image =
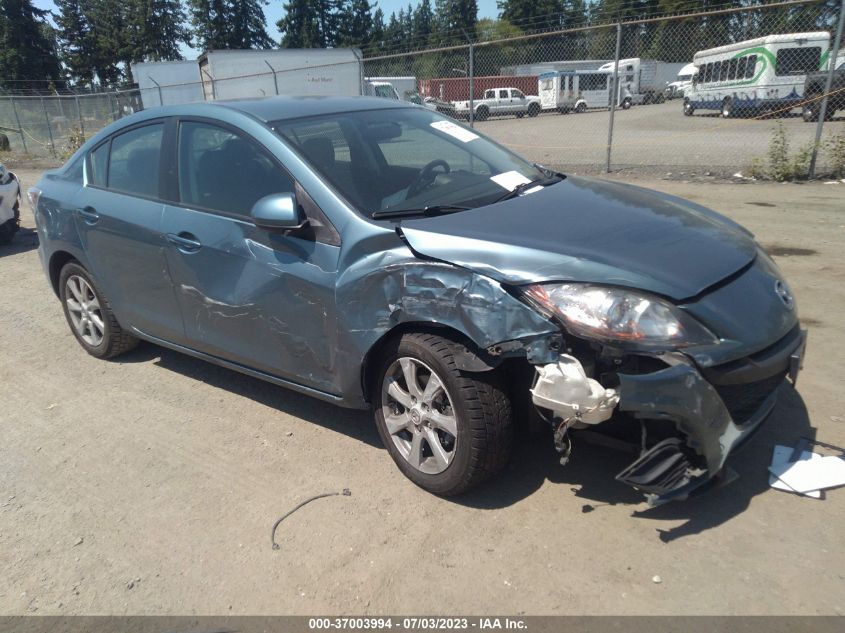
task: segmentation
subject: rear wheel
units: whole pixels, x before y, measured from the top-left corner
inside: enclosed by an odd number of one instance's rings
[[[583,113],[587,110],[585,102],[581,102],[576,105],[575,110],[576,113]]]
[[[527,110],[529,117],[535,117],[539,115],[541,108],[537,103],[530,103]]]
[[[722,102],[721,113],[722,118],[730,118],[733,113],[733,106],[732,101],[730,97],[726,97]]]
[[[475,118],[480,121],[485,121],[489,116],[489,109],[485,106],[481,106],[477,109]]]
[[[453,355],[451,341],[432,334],[412,333],[397,339],[380,358],[375,407],[376,424],[382,440],[400,470],[417,485],[435,494],[447,496],[464,492],[499,471],[505,464],[509,456],[513,431],[510,403],[495,372],[471,374],[458,370]]]
[[[632,104],[632,103],[631,99],[627,98],[625,99],[624,99],[621,105],[622,109],[627,110],[631,108]]]
[[[813,100],[805,103],[802,108],[802,117],[805,122],[813,122],[818,121],[820,113],[820,100]],[[807,98],[812,98],[808,96]]]
[[[98,358],[111,358],[134,348],[138,343],[138,339],[128,333],[121,327],[113,313],[108,302],[87,270],[75,262],[70,262],[62,268],[59,280],[59,291],[65,316],[72,332],[82,347],[90,354]]]

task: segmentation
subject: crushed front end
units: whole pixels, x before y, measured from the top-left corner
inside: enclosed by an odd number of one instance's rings
[[[534,342],[527,355],[537,374],[531,391],[533,403],[555,432],[555,445],[566,464],[570,447],[568,432],[595,427],[598,432],[622,433],[628,444],[637,447],[638,457],[615,477],[642,492],[652,506],[685,497],[721,473],[727,457],[759,427],[774,407],[778,390],[784,381],[796,382],[806,344],[806,331],[800,329],[791,295],[770,260],[763,255],[734,279],[688,301],[676,304],[627,289],[571,284],[531,286],[527,297],[561,324],[563,338],[544,354],[541,343]],[[676,339],[673,345],[657,340],[658,331]],[[613,323],[616,339],[599,330]]]

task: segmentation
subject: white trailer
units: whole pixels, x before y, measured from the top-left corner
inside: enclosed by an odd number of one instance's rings
[[[204,100],[203,89],[198,65],[196,61],[177,61],[141,63],[130,64],[132,75],[139,88],[143,107],[148,108],[163,105],[169,105],[189,103]]]
[[[388,76],[386,77],[369,77],[365,78],[365,82],[380,83],[390,83],[395,90],[400,100],[408,101],[414,95],[419,93],[417,78],[412,76]]]
[[[198,58],[199,71],[206,100],[281,95],[323,96],[361,96],[363,88],[362,59],[360,50],[352,48],[331,49],[230,50],[217,50],[204,53]]]
[[[680,63],[670,63],[639,58],[619,59],[619,73],[620,83],[631,93],[634,104],[658,103],[663,101],[665,89],[669,83],[674,80],[684,64]],[[615,62],[609,62],[599,67],[599,70],[613,72]]]

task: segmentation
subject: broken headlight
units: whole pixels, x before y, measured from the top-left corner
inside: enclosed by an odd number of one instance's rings
[[[672,304],[655,296],[621,288],[577,283],[562,283],[558,284],[535,284],[527,287],[524,292],[531,302],[549,316],[557,317],[571,333],[584,338],[617,343],[628,343],[640,348],[675,348],[716,343],[717,338],[693,318]]]

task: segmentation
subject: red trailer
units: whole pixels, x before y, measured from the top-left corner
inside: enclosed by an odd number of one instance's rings
[[[421,95],[435,97],[447,101],[461,101],[469,99],[469,77],[448,77],[444,78],[425,79],[419,81]],[[474,97],[478,99],[482,98],[485,90],[493,88],[517,88],[527,95],[538,95],[538,75],[525,75],[523,76],[483,76],[474,78]]]

